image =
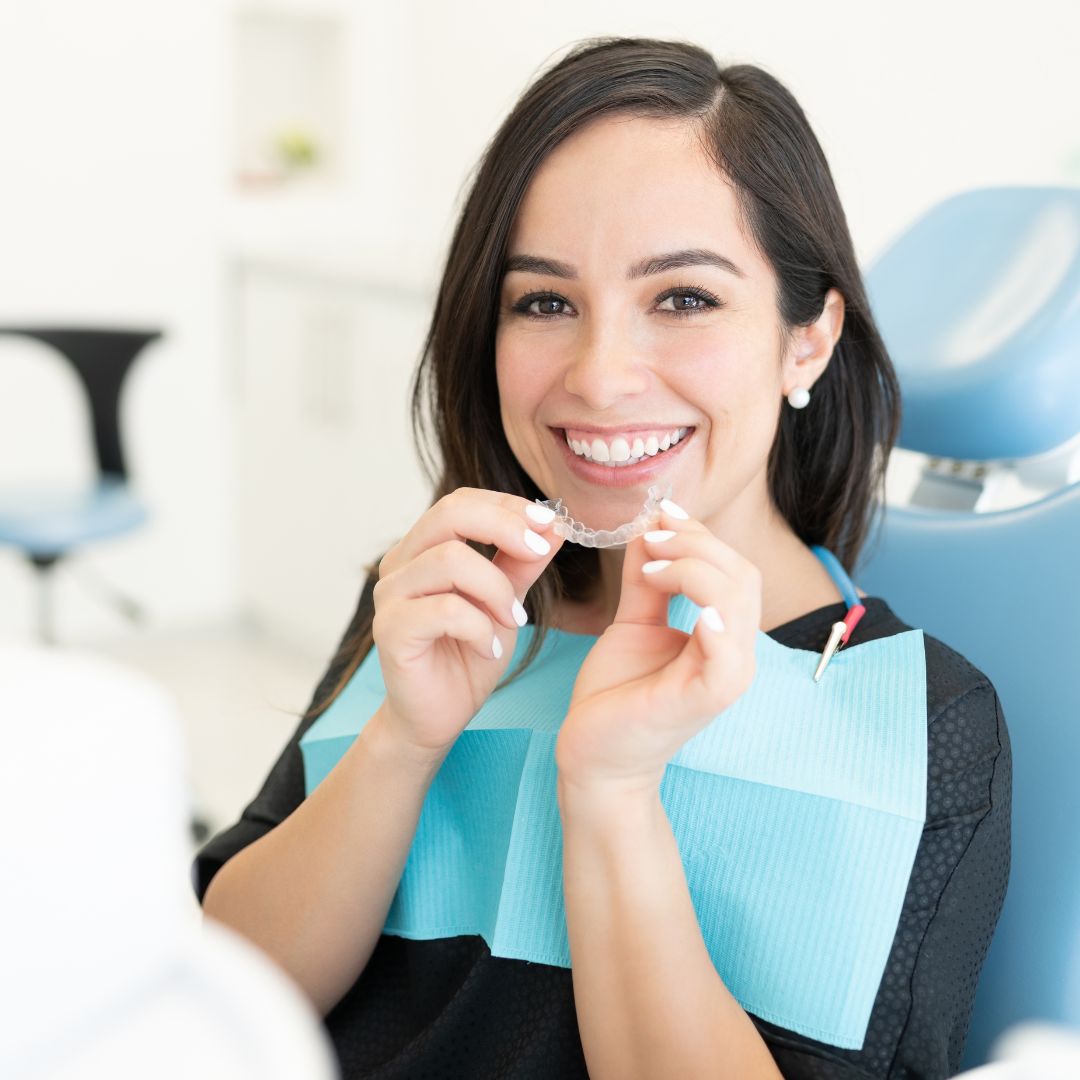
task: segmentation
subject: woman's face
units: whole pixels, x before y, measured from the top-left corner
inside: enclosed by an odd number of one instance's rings
[[[529,185],[510,239],[496,334],[496,360],[501,416],[508,443],[523,468],[548,498],[562,497],[571,514],[594,529],[613,528],[635,517],[653,484],[672,482],[672,498],[705,523],[740,506],[750,515],[758,514],[767,495],[766,466],[784,396],[798,384],[809,388],[827,362],[833,339],[813,358],[814,337],[784,343],[776,302],[776,276],[739,227],[734,191],[702,153],[684,122],[616,116],[595,121],[558,145]],[[670,432],[687,432],[667,450]]]

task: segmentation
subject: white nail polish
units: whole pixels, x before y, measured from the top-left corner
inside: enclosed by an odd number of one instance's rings
[[[674,537],[676,533],[670,530],[657,530],[644,533],[644,537],[645,541],[654,543],[666,541]]]
[[[497,635],[493,637],[492,648],[493,657],[497,659],[501,658],[503,652],[503,648]]]
[[[537,554],[544,555],[550,551],[550,543],[531,529],[526,529],[524,533],[524,539],[527,546]]]
[[[512,607],[512,614],[515,621],[519,627],[524,626],[528,620],[527,612],[521,602],[515,598]]]
[[[541,524],[548,524],[555,518],[555,510],[533,503],[526,505],[525,511],[527,515],[535,521]]]
[[[653,560],[642,565],[642,572],[647,574],[657,572],[671,565],[672,560]]]
[[[687,520],[689,516],[686,511],[670,500],[665,498],[661,501],[660,505],[663,510],[674,518],[682,520]]]
[[[701,611],[701,617],[707,628],[715,632],[721,632],[725,629],[723,621],[715,607],[711,606],[704,606]]]

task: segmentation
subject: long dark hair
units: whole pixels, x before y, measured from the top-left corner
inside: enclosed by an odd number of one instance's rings
[[[693,124],[705,152],[733,184],[743,224],[773,268],[778,282],[777,306],[785,334],[820,317],[829,288],[836,288],[846,301],[843,330],[806,410],[782,409],[766,476],[774,503],[803,543],[829,547],[851,573],[883,501],[885,468],[900,427],[900,396],[894,369],[872,317],[846,221],[826,159],[801,107],[777,78],[749,63],[720,67],[707,51],[689,42],[605,36],[581,41],[526,89],[483,153],[451,241],[432,317],[412,386],[412,425],[423,468],[434,487],[433,501],[465,485],[545,499],[511,453],[502,428],[495,371],[495,335],[507,242],[529,182],[548,154],[571,134],[596,117],[618,113],[653,118],[681,118]],[[537,655],[554,608],[563,599],[587,599],[598,581],[598,551],[566,543],[528,594],[525,605],[537,630],[513,678]],[[372,646],[372,606],[361,604],[331,666],[332,674],[306,714],[312,720],[335,698]],[[490,557],[494,548],[472,544]]]

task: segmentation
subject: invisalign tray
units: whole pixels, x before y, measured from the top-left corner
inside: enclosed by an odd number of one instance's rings
[[[593,530],[571,517],[561,499],[547,500],[536,499],[535,502],[557,512],[553,528],[556,534],[581,546],[601,548],[620,546],[641,535],[652,525],[658,521],[660,516],[659,503],[670,496],[672,488],[669,481],[665,486],[657,485],[650,486],[642,509],[631,522],[624,524],[613,530]]]

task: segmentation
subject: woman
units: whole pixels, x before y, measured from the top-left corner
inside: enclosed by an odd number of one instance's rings
[[[246,934],[290,972],[324,1016],[347,1077],[946,1077],[958,1068],[979,970],[1003,900],[1009,860],[1010,747],[995,690],[985,676],[947,646],[926,635],[926,813],[888,953],[860,1044],[845,1047],[772,1022],[740,1004],[713,963],[659,788],[671,757],[754,685],[758,636],[817,655],[847,609],[821,548],[851,569],[862,550],[898,427],[898,384],[867,302],[842,210],[823,154],[799,106],[775,79],[749,64],[721,68],[696,45],[614,37],[581,43],[526,91],[489,146],[453,237],[412,399],[418,434],[430,405],[437,451],[435,500],[368,578],[351,624],[298,729],[239,823],[208,842],[197,859],[196,887],[205,912]],[[475,932],[418,940],[383,932],[431,786],[467,724],[510,690],[539,654],[545,635],[597,635],[575,676],[554,748],[570,968],[496,955]],[[386,695],[321,784],[306,793],[300,740],[360,673],[375,670]],[[565,542],[535,500],[560,499],[593,529],[613,529],[635,517],[651,483],[672,484],[656,525],[623,548],[592,549]],[[859,594],[865,613],[846,642],[845,663],[910,630],[880,598]],[[668,625],[669,599],[682,594],[702,611],[689,633]],[[533,636],[510,673],[526,619]]]

